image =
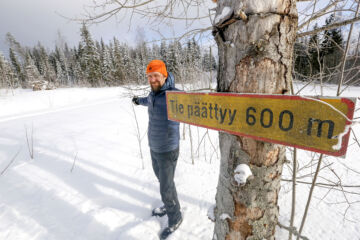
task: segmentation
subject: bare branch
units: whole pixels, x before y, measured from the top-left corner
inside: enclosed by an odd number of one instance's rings
[[[191,155],[192,163],[194,166],[194,159],[193,146],[193,142],[191,129],[191,125],[188,125],[188,126],[190,141]]]
[[[310,35],[314,35],[315,34],[323,31],[332,29],[336,28],[353,23],[360,21],[360,17],[355,17],[355,18],[339,22],[326,26],[310,31],[299,33],[297,34],[297,38],[299,38]]]
[[[332,187],[336,187],[353,188],[360,188],[360,185],[348,185],[334,184],[320,183],[316,183],[316,186],[321,186]],[[309,182],[301,181],[296,181],[296,183],[304,184],[308,184],[309,185],[313,183]],[[290,182],[292,182],[292,179],[281,179],[281,181]]]
[[[306,237],[299,234],[296,228],[297,227],[289,227],[282,225],[279,221],[277,224],[279,227],[284,229],[288,231],[292,234],[299,237],[300,238],[304,240],[308,240],[310,239]]]
[[[345,52],[343,55],[342,65],[341,70],[341,76],[338,85],[337,91],[337,95],[338,97],[341,93],[341,91],[340,91],[344,78],[345,65],[348,51],[349,50],[350,40],[353,29],[354,23],[352,23],[350,27],[349,34],[348,32],[348,37],[346,45]],[[359,12],[360,2],[357,5],[356,14],[355,12],[355,17],[357,16]]]
[[[317,12],[316,14],[311,17],[306,21],[299,26],[298,25],[298,30],[300,30],[305,26],[309,24],[309,23],[326,14],[328,14],[328,10],[336,5],[339,1],[340,0],[336,0],[338,1],[335,1],[331,3],[322,9]]]
[[[291,210],[290,227],[293,228],[294,226],[295,211],[296,203],[296,178],[297,170],[296,172],[297,164],[297,150],[298,149],[294,148],[293,159],[293,166],[292,187],[292,205]],[[293,232],[289,231],[289,240],[291,240]]]
[[[318,161],[317,167],[310,190],[310,191],[307,202],[303,216],[301,223],[300,229],[299,230],[299,234],[297,238],[297,240],[300,238],[302,232],[306,219],[307,215],[311,200],[314,188],[315,188],[317,177],[320,170],[321,163],[323,158],[323,154],[321,154]]]

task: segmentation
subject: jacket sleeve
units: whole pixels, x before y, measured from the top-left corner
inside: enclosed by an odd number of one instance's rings
[[[149,100],[148,101],[149,96],[145,97],[140,97],[138,98],[139,104],[144,106],[148,106]]]

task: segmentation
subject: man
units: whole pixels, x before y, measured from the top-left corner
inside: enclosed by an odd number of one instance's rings
[[[160,238],[165,239],[178,228],[182,221],[182,216],[180,211],[180,207],[174,182],[174,175],[179,153],[179,123],[167,119],[166,91],[176,91],[173,73],[168,73],[164,62],[160,60],[152,60],[148,65],[146,71],[148,82],[151,87],[151,91],[149,95],[143,98],[135,97],[132,100],[134,104],[148,107],[149,122],[148,127],[148,140],[150,148],[153,169],[156,176],[160,183],[160,193],[164,206],[156,208],[152,211],[152,216],[163,216],[167,213],[168,219],[168,227],[162,231]]]

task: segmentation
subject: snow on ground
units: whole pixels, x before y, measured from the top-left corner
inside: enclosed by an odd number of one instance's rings
[[[0,177],[0,239],[14,239],[58,240],[69,239],[80,240],[103,239],[130,240],[157,239],[160,232],[167,224],[166,217],[160,218],[150,216],[152,208],[161,205],[157,181],[152,171],[146,135],[147,123],[147,108],[139,106],[134,108],[139,122],[145,168],[142,170],[142,161],[136,136],[136,125],[131,104],[131,94],[125,88],[102,88],[98,89],[76,88],[36,92],[28,90],[0,91],[0,173],[6,168],[17,153],[16,158]],[[197,149],[198,143],[207,130],[201,128],[191,127],[194,145],[195,165],[192,164],[190,142],[187,127],[185,139],[181,140],[180,154],[175,179],[185,221],[169,239],[212,239],[213,231],[213,223],[207,218],[208,210],[213,208],[218,177],[219,159],[217,132],[209,130],[211,142],[205,137],[205,145]],[[303,234],[311,239],[360,239],[359,210],[359,203],[352,203],[349,209],[346,201],[359,201],[358,195],[344,195],[340,192],[322,188],[316,188]],[[338,181],[330,169],[334,169],[345,184],[359,184],[360,159],[357,153],[359,147],[351,140],[346,160],[326,157],[323,164],[330,166],[321,171],[319,182]],[[290,218],[291,194],[291,183],[283,182],[279,197],[280,215],[279,221],[287,226]],[[297,184],[296,226],[299,226],[308,194],[309,185]],[[315,156],[314,164],[317,154],[299,150],[298,157],[301,166],[311,161],[311,156]],[[33,130],[34,159],[31,159],[27,145],[26,132],[30,143]],[[311,86],[306,88],[304,94],[311,95],[321,94],[319,88]],[[360,92],[359,87],[344,92],[344,96],[358,97]],[[276,239],[287,239],[287,231],[277,228]],[[337,88],[329,85],[323,90],[332,97]],[[303,169],[299,174],[314,173],[315,164]],[[284,178],[290,179],[291,175],[289,164],[284,167]],[[311,182],[311,177],[305,177],[300,180]],[[359,124],[354,129],[360,137]],[[344,165],[353,168],[347,170]],[[290,150],[287,158],[291,158]]]
[[[0,121],[0,172],[6,167],[16,153],[21,150],[14,162],[0,178],[0,239],[110,239],[157,239],[160,232],[167,224],[166,217],[161,218],[150,217],[151,209],[161,204],[157,181],[152,171],[146,136],[142,142],[145,170],[142,167],[138,144],[136,138],[136,126],[131,105],[131,98],[126,97],[126,91],[120,88],[80,89],[59,89],[50,91],[36,92],[18,89],[14,94],[1,92],[0,103],[1,114]],[[186,142],[182,141],[182,147],[176,174],[177,188],[184,216],[184,221],[179,230],[173,235],[171,239],[208,239],[212,237],[213,223],[207,219],[208,208],[214,204],[214,195],[216,187],[219,161],[214,153],[210,164],[210,152],[205,162],[202,149],[200,153],[203,159],[195,159],[195,165],[192,165]],[[142,137],[146,134],[147,122],[147,109],[139,106],[136,110]],[[30,159],[27,146],[26,130],[30,140],[31,130],[33,128],[34,148],[34,159]],[[211,136],[215,145],[217,141],[217,133],[213,131]],[[75,165],[71,173],[74,161]]]
[[[344,188],[345,193],[334,189],[332,187],[324,188],[317,187],[314,191],[313,196],[302,234],[310,239],[334,239],[360,239],[360,195],[359,197],[360,189],[360,158],[359,154],[360,146],[355,142],[353,133],[351,133],[346,158],[336,158],[324,155],[322,166],[317,182],[329,184],[357,185],[357,187],[352,187]],[[298,150],[297,157],[301,171],[298,172],[298,177],[300,181],[311,183],[317,164],[320,154],[302,150]],[[280,216],[279,221],[284,225],[288,226],[290,221],[291,195],[292,183],[288,182],[282,182],[282,187],[279,196]],[[295,219],[295,226],[299,227],[303,216],[311,184],[297,184],[296,212]],[[309,96],[320,95],[323,91],[325,96],[336,96],[337,85],[324,85],[323,89],[322,92],[320,86],[312,84],[304,89],[300,94]],[[360,87],[353,87],[346,90],[341,96],[359,98],[360,96]],[[282,179],[291,179],[292,175],[292,162],[284,166]],[[288,232],[277,227],[277,235],[278,239],[288,239]],[[353,130],[359,139],[360,133],[360,124],[353,125]],[[295,84],[295,92],[303,87],[301,84]],[[354,118],[360,117],[360,109],[354,113]],[[288,159],[292,161],[292,153],[288,151]],[[359,109],[360,103],[358,98],[356,108]]]

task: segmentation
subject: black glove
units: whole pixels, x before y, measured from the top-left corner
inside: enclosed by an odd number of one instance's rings
[[[139,105],[139,98],[136,96],[135,95],[132,99],[132,101],[135,105]]]

